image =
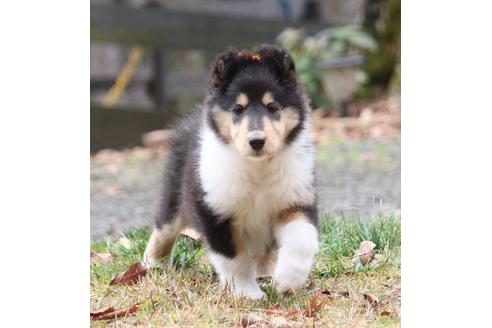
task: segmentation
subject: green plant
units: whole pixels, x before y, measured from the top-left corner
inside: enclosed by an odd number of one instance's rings
[[[364,50],[373,50],[377,48],[375,40],[368,34],[361,30],[358,26],[352,25],[326,29],[319,32],[312,36],[306,36],[302,29],[298,29],[288,28],[278,35],[277,42],[291,53],[296,62],[298,75],[307,92],[311,98],[314,107],[319,107],[327,109],[333,106],[332,101],[327,93],[323,88],[321,74],[318,64],[320,60],[335,58],[348,55],[357,54]]]

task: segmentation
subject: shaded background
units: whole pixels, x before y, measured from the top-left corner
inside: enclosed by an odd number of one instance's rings
[[[294,56],[301,81],[312,99],[314,128],[313,137],[318,149],[317,168],[319,200],[321,212],[336,212],[348,217],[368,218],[374,215],[399,212],[400,206],[400,2],[392,0],[207,0],[164,0],[160,1],[128,0],[92,0],[91,8],[91,238],[97,240],[136,226],[151,225],[157,210],[162,169],[166,156],[166,142],[175,117],[193,108],[202,101],[207,88],[208,71],[216,55],[229,47],[246,48],[265,43],[275,43],[288,49]]]

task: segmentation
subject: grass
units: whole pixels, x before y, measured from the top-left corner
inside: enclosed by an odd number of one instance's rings
[[[241,327],[241,320],[255,316],[259,321],[257,326],[281,326],[278,320],[286,320],[285,327],[399,327],[400,299],[400,218],[395,216],[375,218],[369,221],[351,220],[327,214],[320,223],[320,251],[306,286],[295,295],[283,296],[277,294],[268,279],[261,281],[261,286],[268,296],[268,300],[252,301],[244,299],[234,299],[219,287],[214,273],[206,259],[202,245],[184,237],[179,238],[174,250],[173,269],[152,269],[145,279],[135,286],[108,286],[111,279],[130,265],[141,260],[149,233],[147,229],[134,230],[124,236],[131,242],[129,246],[115,240],[96,243],[91,246],[91,251],[97,253],[111,253],[114,259],[108,264],[91,261],[91,311],[102,310],[108,307],[125,308],[140,301],[141,305],[136,315],[108,322],[95,321],[90,323],[94,327],[112,325],[120,327],[131,326],[220,327]],[[376,259],[364,267],[353,258],[355,251],[363,239],[375,242]],[[306,311],[317,302],[324,304],[319,311],[310,316]],[[376,297],[378,304],[370,304],[367,297]]]

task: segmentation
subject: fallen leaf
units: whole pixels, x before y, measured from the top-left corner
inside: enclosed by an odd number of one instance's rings
[[[113,258],[112,254],[110,253],[99,253],[91,252],[90,256],[91,262],[95,263],[99,263],[108,264],[112,262]]]
[[[343,291],[341,292],[337,292],[337,294],[347,298],[351,295],[350,294],[348,291]]]
[[[379,303],[379,301],[377,297],[371,294],[364,293],[363,296],[366,301],[368,301],[371,306],[377,306]]]
[[[151,291],[150,298],[149,296],[151,302],[153,305],[159,301],[160,299],[159,295],[153,294]]]
[[[94,312],[90,312],[90,316],[92,320],[97,320],[97,318],[98,318],[105,315],[109,313],[114,313],[116,311],[113,307],[109,307],[108,309],[101,311]]]
[[[122,153],[111,149],[103,149],[96,153],[97,154],[90,159],[97,163],[101,163],[110,162],[114,163],[115,162],[120,162],[123,160]]]
[[[115,176],[120,172],[121,168],[119,164],[113,163],[109,163],[111,164],[107,164],[104,168],[104,172],[109,174]]]
[[[271,307],[266,310],[266,314],[270,316],[279,316],[284,317],[290,319],[294,319],[301,315],[300,311],[296,308],[291,308],[287,310],[281,309],[278,308],[278,305],[273,305],[275,306]]]
[[[285,317],[292,320],[293,319],[294,319],[300,314],[298,309],[294,308],[290,309],[289,309],[286,314]]]
[[[251,327],[249,328],[257,327],[261,327],[267,324],[267,322],[260,317],[256,315],[252,314],[250,314],[245,317],[241,319],[241,327]]]
[[[273,317],[270,321],[270,327],[275,328],[294,328],[295,326],[296,325],[292,322],[289,322],[288,320],[283,317]]]
[[[320,297],[321,294],[317,293],[312,296],[309,302],[308,307],[303,314],[306,317],[311,317],[322,309],[323,306],[327,304],[327,300]]]
[[[110,285],[132,285],[136,284],[139,280],[145,276],[147,272],[147,268],[140,263],[134,263],[123,272],[121,273],[110,282]]]
[[[363,317],[359,317],[350,323],[349,327],[352,328],[364,328],[368,326],[366,319]]]
[[[132,247],[132,243],[128,238],[124,237],[120,237],[118,240],[118,242],[116,244],[123,247],[127,249],[131,249]]]
[[[329,298],[333,298],[335,296],[335,292],[331,291],[327,289],[322,289],[321,292],[321,294],[327,295]]]
[[[125,317],[136,312],[138,310],[140,303],[137,303],[126,309],[118,310],[114,309],[116,308],[111,307],[105,310],[96,312],[90,312],[90,316],[91,320],[110,320],[118,318]]]
[[[387,316],[393,318],[397,318],[397,314],[394,312],[390,310],[385,310],[380,313],[381,316]]]
[[[168,147],[170,139],[172,138],[174,134],[174,130],[155,130],[143,134],[142,137],[142,142],[145,147],[150,147],[148,148],[157,147]]]
[[[276,304],[270,307],[266,310],[266,314],[270,316],[272,315],[279,314],[280,312],[280,310],[278,308],[278,304]]]
[[[103,190],[103,194],[104,194],[108,196],[115,196],[119,194],[121,190],[117,187],[113,186],[109,187],[107,187]]]
[[[371,241],[366,240],[361,242],[357,251],[356,250],[356,254],[360,260],[360,261],[362,265],[366,265],[368,263],[373,259],[375,255],[373,250],[376,245],[376,244]]]
[[[202,242],[202,240],[203,240],[201,235],[199,232],[192,228],[187,228],[180,232],[181,236],[182,235],[198,242]]]
[[[336,297],[343,297],[348,298],[350,295],[348,291],[340,291],[342,292],[337,291],[333,291],[326,289],[322,289],[321,292],[321,294],[325,295],[330,299],[332,299]]]

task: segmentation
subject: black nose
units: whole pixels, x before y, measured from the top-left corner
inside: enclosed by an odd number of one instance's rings
[[[265,138],[256,138],[249,140],[249,143],[252,149],[253,149],[256,151],[258,151],[262,149],[265,143]]]

